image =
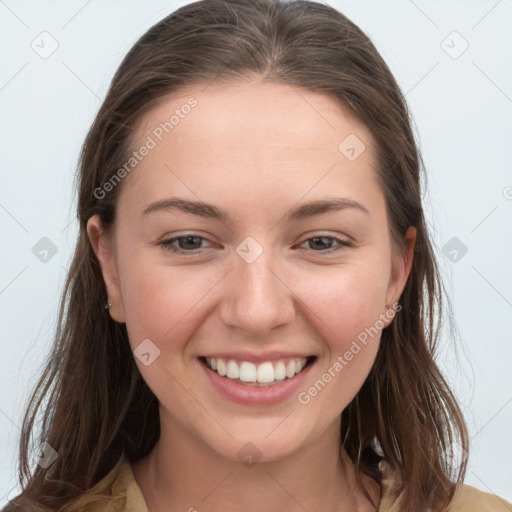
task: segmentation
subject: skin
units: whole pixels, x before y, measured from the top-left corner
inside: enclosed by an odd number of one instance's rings
[[[193,95],[199,103],[137,166],[123,182],[117,208],[117,218],[111,238],[107,237],[97,216],[90,218],[87,231],[101,266],[114,320],[126,323],[132,350],[147,338],[159,348],[160,354],[148,367],[135,358],[141,374],[160,402],[161,437],[151,454],[133,464],[133,472],[150,511],[261,511],[375,511],[359,486],[352,462],[340,447],[340,415],[359,390],[373,365],[380,339],[380,332],[306,405],[298,402],[296,393],[278,405],[252,407],[233,403],[220,396],[203,374],[197,357],[211,352],[289,350],[317,355],[317,360],[300,391],[307,390],[349,348],[352,341],[398,301],[410,272],[416,233],[412,226],[407,230],[403,252],[392,252],[384,195],[376,179],[373,138],[368,129],[326,95],[254,80],[230,85],[190,88],[166,99],[142,117],[134,146],[138,148],[152,131]],[[234,221],[227,223],[170,210],[141,215],[148,203],[173,196],[205,201],[231,213]],[[297,204],[331,197],[346,197],[365,205],[369,214],[351,208],[289,223],[282,216]],[[179,255],[165,250],[157,241],[186,234],[206,237],[201,243],[180,246],[198,253]],[[337,149],[348,134],[356,134],[367,148],[352,162]],[[249,264],[235,250],[248,235],[255,239],[264,252]],[[259,461],[249,468],[240,461],[236,453],[249,441],[262,453]],[[314,245],[314,236],[331,236],[354,244],[327,255],[323,249],[339,246],[330,238]],[[376,505],[382,492],[376,482],[365,475],[363,481]]]

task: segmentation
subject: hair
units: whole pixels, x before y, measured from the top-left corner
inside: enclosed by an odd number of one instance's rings
[[[383,458],[398,476],[394,492],[394,511],[444,510],[453,497],[456,484],[464,480],[467,459],[455,467],[449,461],[449,447],[456,443],[469,452],[467,427],[458,404],[434,358],[448,303],[422,209],[421,189],[426,179],[423,162],[413,134],[407,102],[388,67],[366,34],[336,9],[314,1],[250,0],[201,0],[181,7],[145,32],[124,57],[82,146],[77,177],[79,231],[74,255],[62,294],[54,342],[24,415],[19,450],[19,481],[22,492],[5,506],[4,512],[23,509],[69,511],[78,498],[111,471],[123,455],[132,463],[150,453],[160,435],[158,400],[141,377],[130,348],[126,326],[113,320],[103,307],[108,300],[102,273],[85,228],[91,216],[98,214],[107,233],[111,233],[115,222],[116,204],[123,182],[99,199],[96,193],[130,157],[140,120],[158,102],[191,86],[216,82],[229,83],[255,75],[263,81],[323,93],[342,105],[369,129],[376,142],[377,177],[385,196],[392,248],[403,249],[406,230],[411,225],[417,230],[412,268],[400,299],[403,309],[383,331],[375,363],[360,390],[341,415],[341,443],[356,466],[362,488],[361,471],[382,483],[379,463]],[[48,468],[29,466],[32,435],[38,448],[45,441],[59,454]],[[39,436],[33,431],[39,409],[44,412]]]

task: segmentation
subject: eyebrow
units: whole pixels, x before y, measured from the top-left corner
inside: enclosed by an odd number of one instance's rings
[[[189,214],[217,220],[226,223],[232,222],[232,217],[228,212],[220,209],[214,205],[199,201],[193,201],[175,197],[159,200],[148,205],[141,214],[146,215],[153,212],[162,211],[177,210]],[[349,198],[329,198],[329,199],[314,201],[302,204],[288,212],[285,216],[286,223],[309,218],[330,212],[352,209],[369,215],[368,209],[361,204]]]

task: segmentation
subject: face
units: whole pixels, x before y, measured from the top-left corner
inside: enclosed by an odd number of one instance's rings
[[[341,413],[360,388],[374,363],[382,329],[391,323],[394,311],[384,307],[398,301],[410,270],[414,240],[414,227],[406,235],[407,251],[395,254],[391,245],[384,196],[377,182],[374,157],[375,146],[370,132],[329,97],[281,85],[249,82],[220,87],[192,88],[168,98],[147,114],[140,122],[134,148],[151,147],[122,181],[111,245],[105,237],[98,217],[91,217],[87,230],[100,263],[112,307],[110,313],[117,322],[125,322],[138,369],[160,402],[162,428],[188,435],[217,455],[237,461],[241,447],[254,446],[262,460],[276,460],[318,441],[338,427]],[[291,362],[307,356],[307,364],[296,376]],[[195,107],[185,108],[190,97],[195,98]],[[210,206],[200,208],[187,202],[203,202]],[[172,128],[164,124],[175,113]],[[327,200],[339,206],[325,208]]]

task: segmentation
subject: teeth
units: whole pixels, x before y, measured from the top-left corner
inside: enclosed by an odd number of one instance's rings
[[[216,370],[218,374],[225,377],[227,372],[226,365],[223,359],[217,359],[217,368]]]
[[[226,375],[227,377],[232,379],[236,379],[240,378],[240,369],[236,362],[232,361],[228,361],[227,366]]]
[[[244,361],[239,364],[233,360],[227,360],[220,358],[206,358],[207,365],[221,376],[244,382],[255,383],[271,383],[277,381],[281,381],[287,378],[292,378],[302,370],[307,362],[307,358],[294,358],[285,361],[284,359],[273,362],[269,361],[256,365],[252,362]]]
[[[240,375],[239,377],[241,381],[246,382],[257,382],[257,372],[256,365],[250,362],[242,362],[240,365]],[[232,363],[238,366],[236,362],[230,361]]]
[[[286,369],[285,364],[281,361],[279,361],[276,365],[274,369],[274,379],[277,380],[284,380],[286,377]]]
[[[273,366],[271,362],[266,362],[259,365],[257,371],[257,381],[261,383],[268,383],[274,381],[274,370]]]
[[[296,366],[296,362],[295,360],[291,360],[288,364],[286,368],[286,377],[291,378],[295,375]]]

